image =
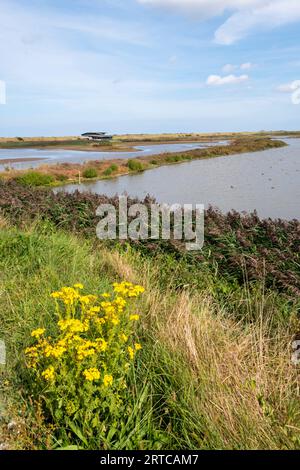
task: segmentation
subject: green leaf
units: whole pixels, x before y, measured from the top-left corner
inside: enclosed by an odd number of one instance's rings
[[[86,439],[82,433],[81,429],[73,422],[72,422],[68,420],[68,424],[70,428],[79,439],[87,446],[88,446],[87,440]]]

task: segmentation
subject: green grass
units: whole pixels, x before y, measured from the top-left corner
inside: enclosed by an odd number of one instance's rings
[[[54,182],[54,178],[52,175],[36,172],[38,171],[30,171],[16,178],[16,181],[20,184],[24,186],[33,186],[31,187],[45,186],[49,185]]]
[[[114,164],[111,164],[110,166],[103,171],[103,175],[106,176],[110,176],[114,173],[118,171],[118,165]]]
[[[94,168],[89,168],[85,169],[83,173],[83,177],[89,179],[96,178],[98,175],[98,173],[96,169]]]
[[[14,141],[0,142],[0,148],[6,148],[4,149],[15,148],[34,148],[53,147],[57,147],[61,148],[66,147],[90,147],[111,146],[113,141],[106,140],[101,142],[94,142],[87,140],[81,138],[68,140],[68,139],[63,140],[61,139],[55,140],[51,140],[51,137],[47,140],[23,140],[22,138],[18,138],[18,139]]]
[[[60,430],[50,435],[46,431],[48,423],[42,423],[38,430],[34,427],[35,437],[30,430],[30,425],[35,419],[36,410],[33,404],[29,404],[30,389],[28,383],[28,376],[24,363],[23,349],[31,342],[30,331],[42,325],[50,331],[54,326],[56,319],[50,293],[65,285],[71,285],[79,280],[86,286],[87,292],[96,293],[109,290],[113,278],[108,273],[107,265],[101,251],[95,251],[90,243],[62,233],[53,233],[51,227],[45,226],[39,233],[34,231],[24,232],[2,229],[0,233],[0,259],[1,285],[0,308],[1,339],[5,340],[8,352],[8,365],[6,373],[10,385],[1,389],[10,395],[10,401],[7,405],[15,409],[21,389],[23,403],[27,403],[24,413],[27,417],[28,426],[13,444],[22,448],[26,442],[26,447],[41,448],[46,447],[45,436],[48,435],[48,447],[64,447],[72,444],[85,445],[74,434],[70,437],[65,430]],[[151,385],[141,383],[139,378],[132,376],[132,402],[128,405],[133,409],[129,420],[125,422],[101,444],[102,448],[162,448],[164,442],[171,445],[172,440],[159,425],[153,415],[152,401],[150,395]],[[88,448],[99,448],[99,443],[89,442]],[[16,419],[15,415],[9,415],[6,420]]]
[[[136,172],[143,171],[144,168],[143,167],[142,163],[139,161],[134,159],[130,159],[127,164],[129,169]]]
[[[100,447],[104,449],[285,449],[300,448],[299,416],[300,412],[297,371],[291,366],[289,347],[292,329],[292,318],[272,323],[271,318],[280,314],[278,299],[267,294],[261,285],[251,291],[247,286],[239,290],[227,284],[215,273],[202,271],[195,284],[196,271],[189,271],[188,261],[182,260],[176,267],[176,260],[171,257],[160,255],[154,259],[145,257],[129,248],[123,253],[76,236],[57,231],[52,225],[45,223],[23,231],[3,226],[0,232],[0,313],[1,339],[5,340],[8,352],[8,360],[4,378],[0,385],[5,412],[0,427],[3,441],[13,448],[64,448],[71,445],[99,450],[99,443],[70,429],[56,429],[43,419],[38,407],[31,398],[31,384],[24,362],[23,349],[30,344],[30,331],[44,325],[50,332],[56,322],[50,293],[62,286],[82,282],[90,294],[108,290],[112,282],[125,279],[145,285],[146,291],[139,307],[142,320],[139,336],[143,349],[131,378],[129,407],[131,411],[129,420],[115,423]],[[20,424],[15,433],[5,434],[7,422],[13,420]],[[247,311],[243,322],[238,318]],[[219,298],[215,291],[222,291]]]

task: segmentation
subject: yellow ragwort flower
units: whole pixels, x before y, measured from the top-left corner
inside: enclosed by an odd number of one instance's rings
[[[128,349],[129,356],[131,360],[133,360],[135,355],[135,352],[133,348],[129,346]]]
[[[51,366],[42,372],[42,376],[44,377],[46,381],[53,381],[55,377],[55,370],[53,366]]]
[[[111,297],[112,296],[108,293],[104,293],[100,295],[102,296],[102,297],[107,299]]]
[[[45,333],[45,329],[41,328],[34,330],[31,332],[31,336],[38,339],[41,336]]]
[[[111,386],[113,382],[113,378],[112,375],[106,374],[103,379],[103,383],[105,387]]]
[[[68,306],[73,306],[80,296],[77,290],[72,287],[64,287],[59,291],[55,292],[51,294],[52,299],[53,298],[62,300],[65,305]]]
[[[33,346],[31,347],[29,347],[25,349],[25,354],[30,357],[33,358],[39,357],[38,356],[38,351],[37,347]]]
[[[83,288],[84,290],[84,288],[83,284],[79,283],[75,284],[74,283],[74,288],[82,290]]]
[[[55,345],[51,346],[53,345],[46,344],[43,351],[45,356],[48,357],[53,357],[57,359],[58,358],[62,356],[67,350],[67,349],[63,343],[61,342],[60,342]]]
[[[91,381],[99,380],[100,378],[100,371],[96,368],[91,368],[83,371],[83,374],[87,381]]]
[[[96,301],[97,299],[97,297],[93,295],[86,295],[84,296],[80,296],[79,301],[80,299],[81,304],[86,305],[88,305]]]
[[[96,349],[101,352],[105,352],[107,350],[108,346],[107,340],[106,342],[105,340],[101,338],[97,338],[95,342],[96,344]]]
[[[121,340],[125,342],[125,344],[128,340],[128,336],[123,333],[120,335]]]
[[[78,360],[82,360],[87,357],[89,357],[95,355],[97,346],[98,346],[98,343],[87,340],[88,341],[83,340],[82,341],[77,348],[77,358]]]
[[[81,322],[80,320],[76,319],[69,319],[65,320],[59,320],[58,325],[61,331],[63,331],[67,330],[71,333],[75,333],[84,332],[88,331],[89,327],[89,326],[88,322]]]
[[[145,291],[145,290],[142,286],[136,285],[131,284],[133,283],[125,282],[125,281],[121,283],[113,283],[114,291],[117,293],[125,297],[137,297]]]
[[[134,315],[130,315],[129,319],[131,320],[129,321],[138,321],[140,317],[138,314],[132,314]]]

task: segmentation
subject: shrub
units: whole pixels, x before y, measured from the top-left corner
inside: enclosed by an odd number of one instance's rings
[[[113,283],[113,293],[104,293],[98,296],[82,294],[83,285],[77,283],[72,287],[65,287],[51,295],[56,301],[55,313],[57,317],[56,327],[48,332],[43,327],[32,331],[33,344],[25,350],[27,366],[31,370],[32,388],[31,393],[36,394],[36,399],[41,401],[42,396],[45,415],[51,418],[57,429],[70,429],[74,434],[73,439],[80,438],[83,444],[88,448],[90,439],[103,442],[113,426],[118,426],[130,412],[128,404],[127,377],[133,365],[136,354],[142,347],[134,338],[135,323],[140,319],[133,309],[128,307],[128,301],[133,301],[145,290],[141,287],[127,282]]]
[[[103,171],[103,175],[106,176],[110,176],[113,172],[114,171],[110,168],[112,167],[109,167]]]
[[[132,171],[143,171],[143,166],[141,162],[137,160],[133,159],[130,159],[127,164],[129,169]]]
[[[83,171],[83,177],[89,179],[96,178],[98,175],[98,173],[96,169],[94,168],[88,168]]]
[[[167,162],[172,163],[176,163],[181,161],[184,160],[184,156],[182,155],[171,155],[166,158],[166,160]]]
[[[33,171],[30,171],[16,178],[16,181],[20,184],[24,186],[45,186],[50,184],[54,182],[54,179],[52,175],[37,172]]]
[[[110,165],[105,171],[104,169],[103,175],[106,176],[110,176],[112,173],[117,171],[118,169],[118,165],[114,164]]]

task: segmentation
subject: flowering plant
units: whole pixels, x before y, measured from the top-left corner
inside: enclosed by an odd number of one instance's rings
[[[127,377],[136,354],[142,347],[134,338],[135,323],[139,320],[139,315],[127,305],[144,292],[143,287],[126,282],[113,284],[113,293],[104,292],[99,296],[82,294],[84,286],[79,284],[69,287],[65,287],[51,295],[55,302],[57,319],[54,333],[48,335],[45,328],[39,328],[30,333],[35,342],[25,350],[26,362],[35,379],[39,395],[43,397],[46,410],[56,425],[65,429],[71,429],[86,445],[89,436],[96,434],[102,436],[106,434],[108,422],[116,422],[130,411],[126,409],[127,385]]]

